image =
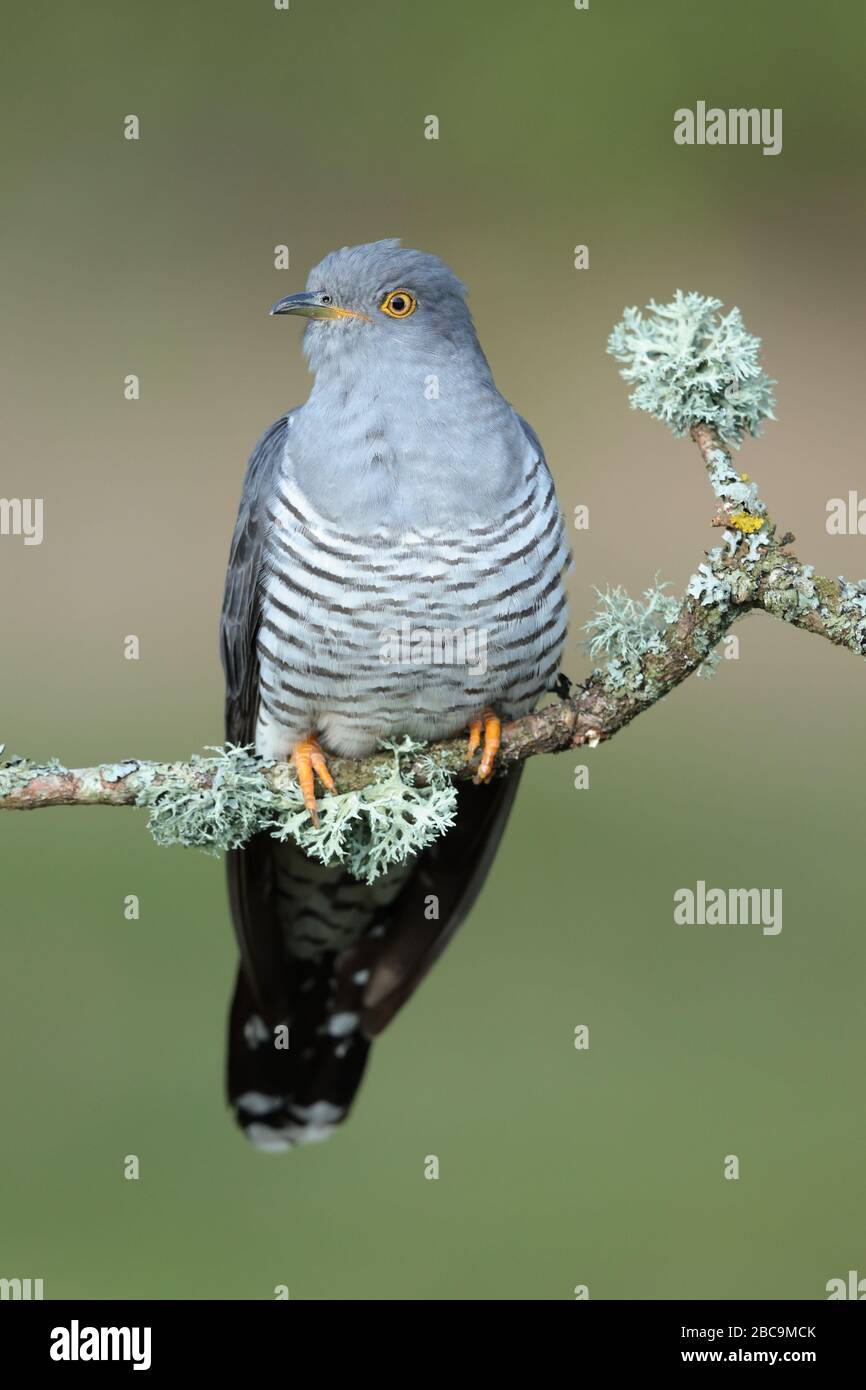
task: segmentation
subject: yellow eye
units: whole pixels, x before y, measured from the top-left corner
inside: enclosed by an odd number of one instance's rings
[[[380,307],[385,314],[395,318],[405,318],[412,314],[417,307],[417,301],[414,295],[406,289],[399,289],[387,294]]]

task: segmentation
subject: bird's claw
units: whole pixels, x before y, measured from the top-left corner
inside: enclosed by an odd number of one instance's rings
[[[492,776],[496,757],[501,741],[501,721],[492,709],[488,708],[482,712],[481,716],[470,723],[466,759],[470,761],[481,744],[483,732],[483,743],[481,760],[473,781],[476,785],[489,781]]]
[[[328,768],[325,756],[317,739],[312,734],[296,744],[291,752],[291,761],[296,770],[305,806],[309,813],[314,826],[318,827],[319,819],[316,805],[315,786],[316,775],[328,791],[335,792],[336,786]]]

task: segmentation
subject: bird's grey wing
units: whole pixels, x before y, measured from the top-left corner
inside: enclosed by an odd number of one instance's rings
[[[245,475],[239,512],[231,543],[220,629],[220,648],[225,677],[225,732],[227,740],[242,746],[254,742],[258,707],[259,666],[256,643],[261,613],[260,590],[269,499],[274,489],[285,442],[288,415],[282,417],[261,437],[252,454]],[[281,1013],[282,945],[272,907],[273,885],[273,860],[270,836],[256,836],[242,849],[228,852],[227,871],[230,906],[244,970],[253,993],[277,1013]]]
[[[225,678],[225,733],[230,743],[245,744],[254,741],[258,698],[258,663],[256,641],[260,612],[259,586],[267,524],[267,501],[273,490],[285,442],[288,416],[283,416],[262,436],[251,455],[244,480],[240,507],[230,549],[220,629],[220,649]]]

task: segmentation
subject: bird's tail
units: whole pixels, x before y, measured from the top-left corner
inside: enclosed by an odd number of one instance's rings
[[[292,989],[283,1021],[264,1020],[241,965],[239,969],[229,1018],[228,1093],[239,1124],[256,1147],[274,1152],[326,1138],[348,1112],[365,1067],[370,1042],[357,1030],[358,1008],[332,1009],[335,958],[329,954],[317,961],[295,962],[292,971]]]
[[[424,977],[471,908],[489,868],[515,796],[520,769],[488,786],[458,785],[456,826],[415,858],[393,868],[371,885],[356,882],[340,864],[326,867],[307,858],[295,845],[279,843],[264,832],[228,856],[229,892],[241,959],[229,1020],[228,1094],[237,1118],[247,1137],[260,1148],[276,1151],[325,1138],[346,1116],[363,1075],[371,1039],[383,1030]]]
[[[307,858],[298,848],[264,835],[229,856],[229,886],[242,956],[229,1018],[228,1094],[240,1126],[256,1146],[275,1151],[325,1138],[347,1114],[362,1077],[369,1049],[369,1037],[361,1030],[362,999],[372,960],[381,949],[388,898],[399,890],[399,880],[387,890],[358,883],[339,865],[327,868]]]

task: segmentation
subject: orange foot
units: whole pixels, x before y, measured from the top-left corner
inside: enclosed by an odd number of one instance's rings
[[[294,746],[291,755],[291,761],[296,770],[305,805],[311,817],[314,826],[318,827],[319,823],[315,793],[315,777],[317,776],[328,791],[336,791],[335,783],[328,769],[324,754],[315,736],[311,733],[307,738],[300,741]]]
[[[477,784],[489,781],[493,774],[495,759],[501,743],[501,722],[493,710],[486,708],[478,719],[473,720],[469,727],[469,738],[466,757],[467,761],[471,760],[480,744],[483,730],[484,739],[481,760],[473,782]]]

